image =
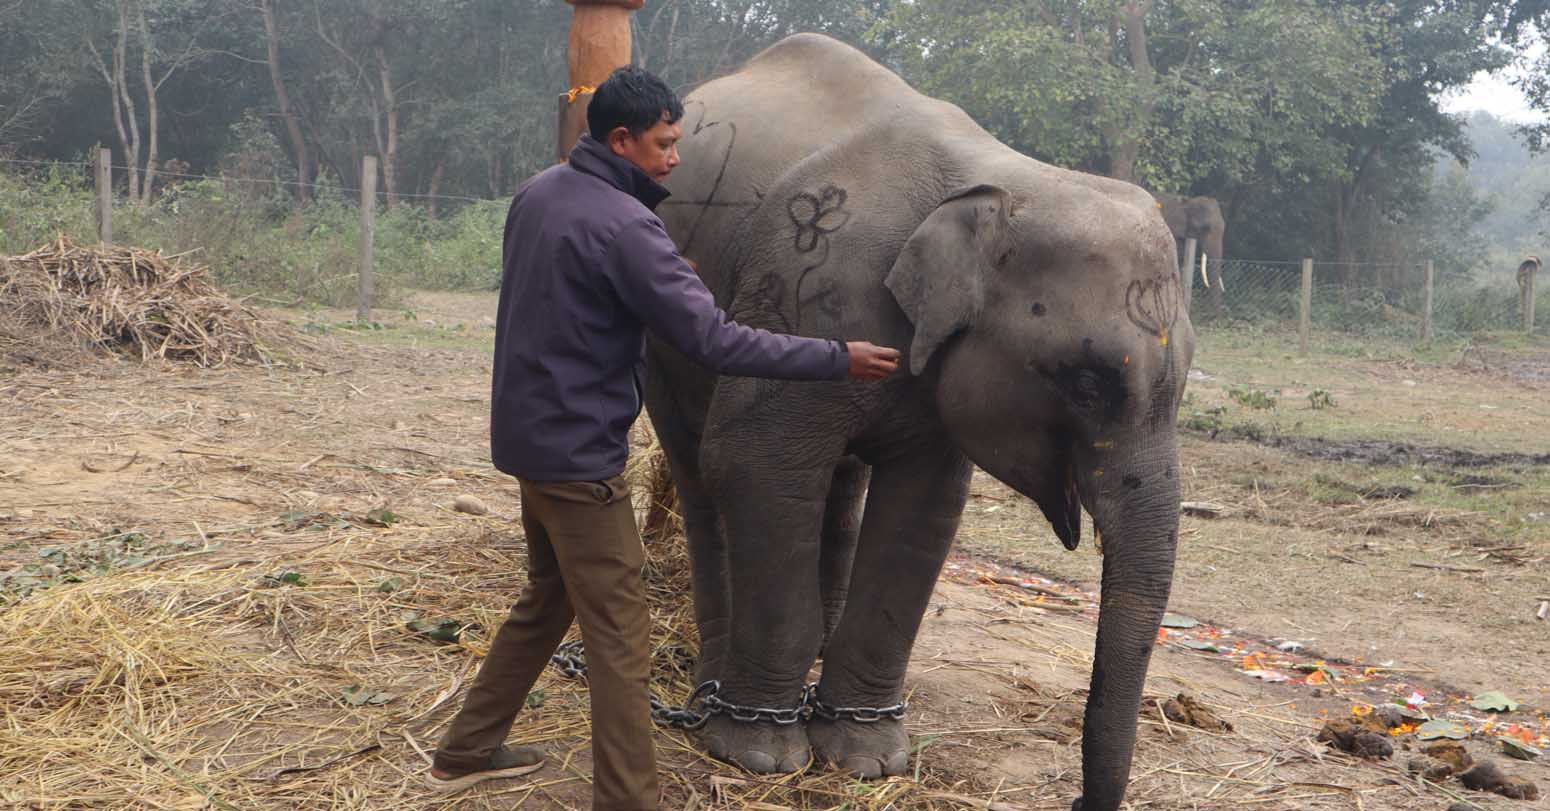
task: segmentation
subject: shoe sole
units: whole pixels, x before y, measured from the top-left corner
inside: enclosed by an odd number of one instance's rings
[[[538,771],[544,766],[544,761],[536,764],[473,772],[456,778],[442,779],[427,773],[425,780],[427,785],[438,794],[447,795],[458,793],[486,781],[519,777]]]

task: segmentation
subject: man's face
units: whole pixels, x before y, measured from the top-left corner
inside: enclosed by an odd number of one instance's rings
[[[682,135],[682,129],[679,123],[667,123],[665,118],[637,137],[631,135],[626,127],[618,127],[609,134],[609,146],[615,154],[631,162],[658,183],[664,182],[680,162],[676,146]]]

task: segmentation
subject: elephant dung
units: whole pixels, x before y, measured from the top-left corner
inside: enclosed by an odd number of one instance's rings
[[[1468,788],[1479,791],[1488,791],[1513,799],[1533,801],[1538,799],[1539,793],[1537,785],[1523,778],[1506,774],[1493,762],[1483,762],[1459,776],[1461,781]]]
[[[1188,694],[1180,693],[1179,695],[1162,703],[1161,712],[1169,721],[1212,731],[1220,731],[1231,732],[1233,728],[1231,724],[1217,717],[1214,713]]]
[[[1378,759],[1389,758],[1393,753],[1393,746],[1385,731],[1352,719],[1337,719],[1326,724],[1317,736],[1318,741],[1327,743],[1343,751],[1363,757]]]
[[[1411,759],[1408,763],[1408,769],[1411,773],[1420,775],[1428,780],[1439,782],[1453,775],[1456,771],[1451,764],[1426,755],[1419,755]]]
[[[1462,744],[1454,741],[1442,741],[1426,746],[1423,750],[1423,754],[1448,765],[1450,769],[1449,774],[1464,772],[1474,766],[1474,761],[1472,757]]]

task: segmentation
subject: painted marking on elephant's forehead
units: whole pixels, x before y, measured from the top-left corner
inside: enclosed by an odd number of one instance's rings
[[[1127,316],[1133,324],[1145,332],[1159,339],[1160,345],[1165,347],[1169,345],[1169,334],[1176,323],[1180,313],[1182,302],[1182,294],[1176,275],[1166,274],[1158,277],[1132,281],[1127,289],[1126,298]]]

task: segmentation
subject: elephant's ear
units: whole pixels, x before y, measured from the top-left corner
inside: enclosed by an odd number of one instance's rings
[[[983,306],[985,281],[1002,253],[1012,209],[1012,195],[997,186],[979,185],[952,192],[912,234],[884,282],[914,327],[914,336],[910,348],[910,370],[917,376],[923,373],[933,354],[953,335],[971,326]]]

